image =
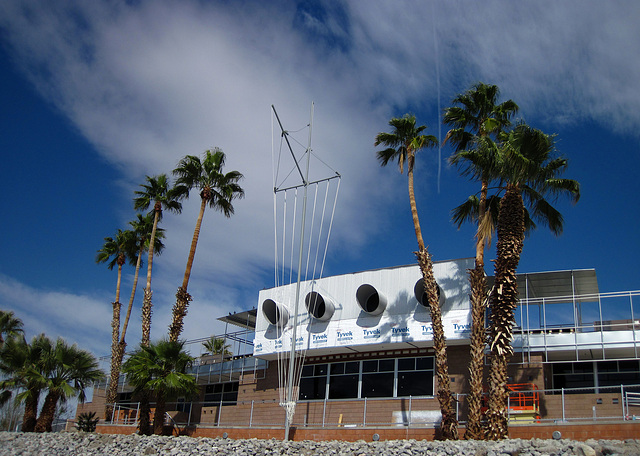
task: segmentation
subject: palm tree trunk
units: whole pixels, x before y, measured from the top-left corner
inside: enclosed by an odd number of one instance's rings
[[[433,274],[433,268],[431,257],[425,247],[416,253],[423,277],[426,291],[428,295],[433,332],[433,341],[435,354],[437,385],[437,395],[442,416],[440,431],[442,440],[458,440],[458,423],[453,406],[453,397],[451,393],[450,380],[448,370],[448,362],[446,348],[446,341],[438,295],[438,287]]]
[[[118,385],[122,362],[125,351],[126,344],[122,343],[118,343],[114,351],[112,349],[111,362],[110,379],[106,394],[105,415],[104,417],[105,421],[111,421],[113,413],[114,405],[117,400],[117,393]]]
[[[418,214],[414,191],[414,179],[413,172],[415,157],[412,151],[410,151],[407,158],[408,162],[407,172],[408,180],[408,188],[410,200],[410,204],[416,237],[418,244],[420,253],[425,247],[421,231]]]
[[[153,433],[156,435],[163,435],[164,431],[164,427],[166,406],[166,401],[164,396],[162,393],[158,393],[156,399],[156,405],[153,422]]]
[[[438,287],[433,274],[433,267],[430,255],[424,245],[418,215],[414,191],[413,171],[415,156],[409,149],[407,158],[408,162],[407,172],[410,202],[416,236],[419,247],[419,251],[415,253],[422,273],[426,291],[428,295],[433,331],[433,340],[436,360],[437,394],[442,415],[441,430],[441,438],[445,440],[452,439],[458,439],[458,433],[457,429],[458,423],[452,406],[453,400],[451,393],[444,329],[438,295]]]
[[[161,212],[161,204],[156,201],[154,208],[154,221],[149,243],[149,250],[146,284],[143,301],[142,312],[142,345],[149,346],[150,340],[152,298],[151,283],[152,269],[154,249],[154,245],[159,216]]]
[[[144,250],[144,246],[142,246],[138,254],[133,284],[127,311],[123,325],[121,334],[120,339],[120,344],[124,343],[130,317],[134,300],[136,294],[140,267],[142,254]]]
[[[187,313],[187,308],[192,298],[187,291],[187,289],[195,255],[204,213],[208,199],[205,194],[201,199],[201,205],[194,232],[183,280],[182,286],[178,288],[176,295],[176,303],[173,309],[173,318],[172,323],[169,328],[169,340],[173,342],[177,341],[183,329],[183,320]]]
[[[39,390],[34,390],[32,389],[27,397],[25,401],[25,407],[24,411],[22,427],[21,428],[22,432],[34,432],[37,420],[38,400],[40,392]]]
[[[151,435],[152,433],[151,425],[150,420],[150,392],[142,391],[139,402],[139,430],[141,435]]]
[[[110,380],[106,395],[105,416],[105,421],[110,421],[113,413],[113,407],[117,398],[117,388],[124,354],[126,350],[126,345],[125,338],[136,292],[141,262],[141,257],[145,247],[141,247],[137,260],[132,290],[128,306],[119,341],[114,354],[114,350],[112,347],[112,358],[111,365]]]
[[[491,353],[491,368],[489,380],[488,429],[487,438],[494,440],[508,438],[508,416],[506,408],[508,399],[507,380],[507,363],[513,352],[511,344],[514,320],[514,312],[517,305],[518,292],[516,278],[516,272],[523,246],[524,236],[524,206],[519,186],[510,183],[501,202],[498,220],[497,260],[495,266],[495,277],[494,290],[491,296],[491,326],[490,331]]]
[[[486,291],[486,280],[484,268],[484,252],[485,240],[481,224],[485,216],[488,184],[484,179],[481,185],[481,189],[479,205],[478,228],[476,236],[476,256],[474,269],[469,271],[469,276],[471,291],[471,302],[472,328],[470,344],[469,383],[469,393],[467,397],[468,411],[468,417],[464,438],[468,439],[479,440],[484,438],[484,433],[481,426],[482,416],[482,403],[484,368],[484,348],[486,343],[485,322],[484,314]]]
[[[35,432],[52,432],[52,425],[55,415],[56,407],[59,399],[59,395],[54,393],[50,391],[47,395],[44,402],[40,415],[37,420],[35,428]]]

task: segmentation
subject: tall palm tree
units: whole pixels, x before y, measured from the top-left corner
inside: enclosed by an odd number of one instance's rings
[[[162,217],[163,209],[178,213],[182,211],[182,206],[178,198],[180,194],[175,188],[170,186],[168,178],[165,174],[152,177],[146,176],[147,183],[140,185],[144,190],[135,191],[134,208],[142,211],[147,210],[152,204],[154,217],[153,226],[149,242],[146,285],[144,291],[144,296],[142,310],[142,343],[148,346],[150,339],[152,300],[151,281],[153,260],[156,232],[158,224]]]
[[[53,342],[42,334],[33,338],[30,344],[23,338],[9,338],[0,349],[0,371],[5,375],[1,383],[3,389],[17,391],[16,400],[25,404],[22,427],[22,432],[31,432],[35,430],[40,392],[46,387],[47,378],[44,363],[44,355],[52,350]]]
[[[508,437],[507,392],[507,363],[513,352],[511,344],[515,310],[518,296],[516,272],[524,242],[526,206],[531,218],[549,227],[555,235],[561,234],[563,227],[563,217],[544,197],[556,199],[560,196],[568,196],[576,203],[581,195],[578,181],[558,177],[567,169],[568,161],[564,158],[556,158],[553,137],[522,123],[511,131],[504,134],[500,157],[500,173],[504,186],[497,222],[497,258],[495,263],[494,288],[490,298],[490,332],[491,366],[489,380],[488,431],[487,438],[500,439]]]
[[[112,331],[111,356],[111,373],[113,378],[114,371],[119,369],[114,366],[118,356],[118,348],[120,333],[120,326],[121,304],[120,300],[121,282],[123,265],[128,261],[132,264],[136,255],[134,250],[135,246],[135,238],[132,231],[118,229],[115,237],[105,237],[103,247],[97,252],[96,259],[96,263],[107,263],[108,270],[112,270],[117,264],[118,268],[115,300],[112,304],[112,319],[111,323]]]
[[[227,344],[224,338],[220,338],[212,336],[202,343],[203,347],[210,353],[213,355],[220,354],[225,355],[231,355],[230,346],[231,345]]]
[[[187,289],[194,259],[204,213],[207,206],[214,210],[222,212],[228,218],[234,213],[233,200],[244,197],[244,191],[238,183],[244,176],[238,171],[223,172],[225,161],[225,154],[218,148],[214,149],[205,151],[202,161],[198,156],[187,155],[179,163],[173,174],[177,176],[176,185],[184,198],[188,198],[190,190],[196,187],[199,191],[201,199],[200,209],[196,223],[182,284],[178,289],[174,306],[172,323],[169,328],[169,340],[174,341],[178,340],[183,328],[183,320],[186,315],[189,303],[192,299]]]
[[[377,157],[382,167],[393,161],[397,161],[401,174],[406,161],[410,204],[419,251],[415,253],[422,273],[425,287],[428,297],[433,329],[433,340],[436,357],[436,373],[438,380],[438,390],[437,394],[442,415],[441,432],[444,439],[458,439],[457,420],[455,414],[449,379],[445,337],[440,306],[438,298],[438,286],[434,277],[432,260],[423,240],[414,193],[414,175],[415,153],[423,148],[437,146],[437,140],[434,136],[421,134],[427,126],[416,126],[416,120],[415,116],[407,114],[401,118],[393,118],[388,122],[392,129],[391,133],[382,132],[377,135],[375,141],[374,146],[384,145],[388,148],[377,152]]]
[[[129,383],[135,388],[134,392],[153,393],[156,399],[156,406],[153,425],[154,433],[159,435],[163,433],[166,404],[167,399],[172,396],[183,395],[193,395],[197,393],[198,389],[197,383],[194,377],[185,372],[192,364],[193,358],[184,351],[184,341],[173,341],[163,340],[148,346],[141,345],[127,360],[123,366],[123,371],[127,374]]]
[[[46,386],[47,394],[35,426],[35,432],[51,432],[57,406],[59,402],[64,403],[67,399],[77,396],[81,403],[86,399],[84,390],[90,383],[104,378],[104,373],[99,369],[97,359],[90,353],[80,349],[75,345],[69,346],[61,337],[50,352],[44,352],[44,358],[43,362],[47,376]]]
[[[145,215],[137,214],[137,219],[128,223],[132,229],[132,239],[134,243],[133,250],[138,251],[135,255],[136,261],[133,284],[128,305],[126,314],[115,350],[112,348],[110,378],[106,394],[105,419],[110,420],[112,416],[113,406],[117,398],[117,389],[120,372],[123,359],[126,348],[126,334],[134,300],[137,288],[138,279],[144,253],[148,250],[148,245],[153,227],[153,215],[149,214]],[[159,255],[165,247],[161,240],[164,238],[164,229],[157,227],[154,243],[154,254]]]
[[[465,439],[481,439],[485,435],[481,428],[483,382],[484,350],[486,343],[484,313],[486,305],[486,277],[484,269],[484,251],[493,231],[492,214],[487,203],[488,187],[495,174],[496,145],[493,141],[503,129],[510,125],[510,119],[518,110],[516,103],[511,100],[498,104],[499,88],[495,85],[489,85],[479,82],[452,100],[453,107],[447,108],[443,119],[444,123],[452,126],[445,139],[451,141],[455,147],[455,152],[450,158],[450,162],[460,167],[463,175],[468,175],[481,183],[479,199],[474,196],[453,211],[459,228],[462,220],[469,217],[469,203],[474,205],[477,226],[475,263],[474,269],[469,271],[471,291],[472,325],[470,348],[469,380],[470,390],[467,397],[468,409],[468,417],[465,434]],[[465,216],[459,214],[467,208]]]
[[[16,337],[23,334],[23,324],[20,319],[15,317],[14,312],[10,311],[4,311],[0,310],[0,347],[4,344],[5,337]]]

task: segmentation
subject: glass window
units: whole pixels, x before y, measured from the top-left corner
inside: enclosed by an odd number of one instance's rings
[[[404,372],[398,372],[397,397],[418,396],[433,396],[433,371],[422,371]]]
[[[318,377],[310,377],[302,378],[300,382],[299,399],[302,400],[307,400],[324,399],[326,391],[326,376],[322,376]]]
[[[393,359],[382,359],[384,360],[379,360],[379,372],[383,372],[394,371],[395,367],[395,360]]]
[[[421,358],[416,358],[416,370],[433,370],[434,366],[434,361],[433,357],[423,357]]]
[[[337,375],[344,374],[344,370],[345,366],[344,363],[333,363],[335,364],[331,364],[331,368],[330,371],[332,376]]]
[[[359,373],[360,365],[361,364],[357,361],[353,362],[347,362],[345,366],[345,373],[350,374],[355,373]]]
[[[415,360],[414,358],[411,358],[407,359],[399,359],[398,362],[398,371],[407,371],[407,370],[411,371],[415,370]]]
[[[394,381],[394,375],[392,371],[387,373],[371,373],[362,375],[362,390],[361,397],[393,397]]]
[[[314,368],[314,374],[315,376],[326,375],[327,371],[327,364],[322,364],[318,365],[315,365]]]
[[[363,361],[363,372],[367,373],[378,372],[378,360],[365,360],[367,361]]]
[[[205,387],[204,406],[214,406],[222,404],[223,406],[228,405],[235,405],[237,401],[239,382],[229,382],[225,383],[221,383],[208,385]]]
[[[359,374],[352,374],[350,375],[346,375],[332,376],[330,380],[329,391],[329,399],[349,399],[358,398],[358,390]]]

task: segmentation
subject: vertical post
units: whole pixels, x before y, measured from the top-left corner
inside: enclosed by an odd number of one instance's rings
[[[325,398],[323,402],[323,411],[322,426],[324,429],[325,425],[326,413],[326,408],[327,402],[326,395]]]
[[[366,423],[367,405],[367,399],[365,396],[364,401],[364,405],[363,422],[363,427],[366,427]]]
[[[219,403],[219,405],[217,417],[217,426],[220,427],[221,416],[222,406],[222,396]]]
[[[253,415],[254,407],[254,400],[252,400],[251,403],[250,417],[249,424],[250,429],[252,426]]]
[[[565,389],[563,388],[561,389],[562,407],[562,420],[563,422],[566,421],[565,412]]]
[[[137,405],[136,413],[136,417],[134,421],[134,424],[138,424],[140,409],[140,402],[138,402]]]
[[[289,438],[289,431],[291,425],[289,415],[289,407],[293,407],[295,403],[293,396],[293,387],[295,363],[296,334],[298,318],[298,311],[300,296],[301,268],[303,258],[304,236],[305,228],[309,170],[311,150],[311,139],[313,116],[313,102],[311,108],[311,118],[309,130],[309,139],[307,153],[306,175],[303,177],[304,191],[300,233],[297,282],[293,323],[292,328],[291,351],[290,350],[288,381],[286,397],[285,434],[284,439],[286,442]]]
[[[412,423],[412,397],[410,394],[409,399],[409,409],[408,422],[408,426],[410,427]]]
[[[626,406],[625,396],[624,385],[621,385],[620,388],[621,393],[622,411],[622,419],[625,420],[627,415]]]
[[[116,404],[114,404],[114,406],[112,408],[112,413],[111,422],[113,423],[115,418]],[[119,405],[116,406],[119,407]]]

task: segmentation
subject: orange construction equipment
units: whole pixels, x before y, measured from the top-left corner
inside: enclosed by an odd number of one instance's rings
[[[540,401],[538,387],[532,383],[521,383],[517,384],[506,384],[509,391],[509,399],[508,410],[510,422],[540,422]]]

